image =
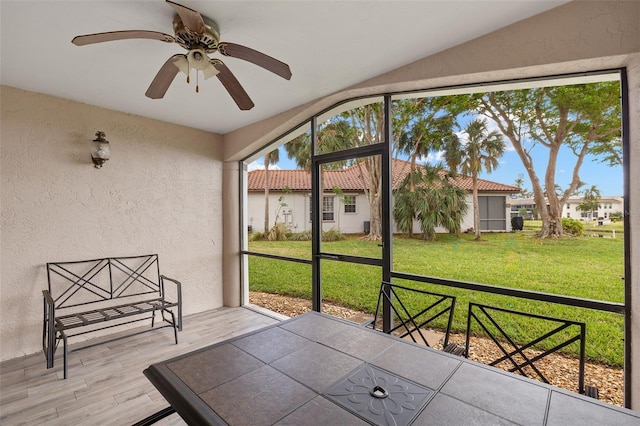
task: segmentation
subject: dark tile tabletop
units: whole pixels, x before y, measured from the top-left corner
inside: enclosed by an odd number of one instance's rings
[[[215,424],[248,425],[423,425],[542,425],[593,424],[640,425],[640,413],[624,409],[445,353],[421,346],[323,314],[313,312],[151,366],[143,372],[187,423],[196,425]]]

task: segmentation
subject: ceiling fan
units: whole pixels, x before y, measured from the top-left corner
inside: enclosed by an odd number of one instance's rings
[[[151,39],[172,43],[176,43],[188,51],[188,54],[176,54],[169,58],[160,69],[151,83],[145,94],[149,99],[162,99],[179,70],[186,74],[188,83],[191,69],[202,72],[205,79],[216,76],[242,111],[255,107],[253,102],[237,79],[220,59],[210,58],[208,54],[218,52],[225,56],[241,59],[250,62],[289,80],[292,74],[288,65],[259,51],[237,44],[226,42],[220,42],[219,30],[215,22],[194,10],[171,1],[165,0],[177,13],[173,21],[174,36],[156,31],[140,30],[131,30],[108,32],[76,36],[72,39],[72,43],[78,46],[117,40],[132,39]]]

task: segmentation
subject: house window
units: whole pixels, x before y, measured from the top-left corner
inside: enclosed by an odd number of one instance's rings
[[[344,196],[344,213],[347,214],[355,214],[356,212],[356,196],[351,195],[348,195]]]
[[[322,221],[334,221],[334,197],[323,197],[322,208]],[[310,223],[313,219],[312,206],[312,199],[310,196],[309,201],[309,219]]]
[[[334,197],[323,197],[322,210],[322,220],[325,221],[334,221]]]

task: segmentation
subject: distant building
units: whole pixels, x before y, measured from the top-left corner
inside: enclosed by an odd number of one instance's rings
[[[604,220],[609,220],[612,213],[622,213],[624,209],[624,201],[623,197],[613,196],[603,196],[599,198],[600,207],[596,210],[592,211],[582,211],[577,207],[584,201],[583,197],[577,196],[571,196],[563,207],[562,218],[570,218],[588,222],[599,219]],[[526,219],[538,219],[537,208],[533,198],[515,198],[508,201],[510,202],[511,217],[522,216]]]
[[[363,186],[360,170],[356,165],[342,170],[331,170],[323,172],[324,182],[324,194],[322,204],[323,230],[337,229],[346,234],[367,233],[370,220],[369,205]],[[286,223],[293,232],[303,232],[311,229],[311,177],[309,172],[302,170],[289,170],[269,169],[269,215],[270,227],[276,222]],[[509,203],[511,195],[519,192],[519,188],[478,178],[479,186],[479,200],[481,231],[511,231]],[[248,220],[252,230],[263,232],[264,222],[264,200],[265,174],[264,170],[255,170],[248,173],[247,184],[248,195],[247,200]],[[472,181],[471,177],[459,175],[452,183],[467,191],[468,211],[461,225],[463,231],[473,227]],[[409,171],[411,163],[400,160],[393,160],[393,189],[397,188]],[[414,224],[414,233],[422,233],[417,220]],[[341,195],[334,193],[334,188],[340,188]],[[446,229],[438,228],[435,232],[446,232]],[[393,231],[398,232],[394,224]]]

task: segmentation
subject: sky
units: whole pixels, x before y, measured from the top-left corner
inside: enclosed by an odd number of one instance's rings
[[[621,166],[612,167],[605,163],[600,162],[598,157],[588,155],[581,166],[579,174],[581,181],[585,183],[583,190],[595,185],[600,192],[601,196],[623,196],[623,172]],[[508,185],[515,185],[516,180],[521,175],[526,190],[531,191],[532,187],[530,179],[524,167],[520,158],[506,137],[505,140],[505,152],[499,161],[499,165],[491,174],[481,173],[480,178]],[[557,184],[566,189],[571,181],[576,158],[570,150],[562,147],[557,164],[555,178]],[[539,180],[544,186],[544,176],[548,160],[548,149],[541,146],[536,146],[531,151],[534,167]],[[280,147],[280,161],[276,166],[272,165],[269,169],[296,169],[295,160],[288,159],[285,149]],[[422,163],[436,164],[441,157],[437,153],[433,153],[427,158],[422,159]],[[260,158],[249,165],[249,171],[256,169],[264,169],[263,158]],[[498,129],[491,120],[487,120],[488,130]],[[463,139],[463,133],[459,131],[458,135]]]

